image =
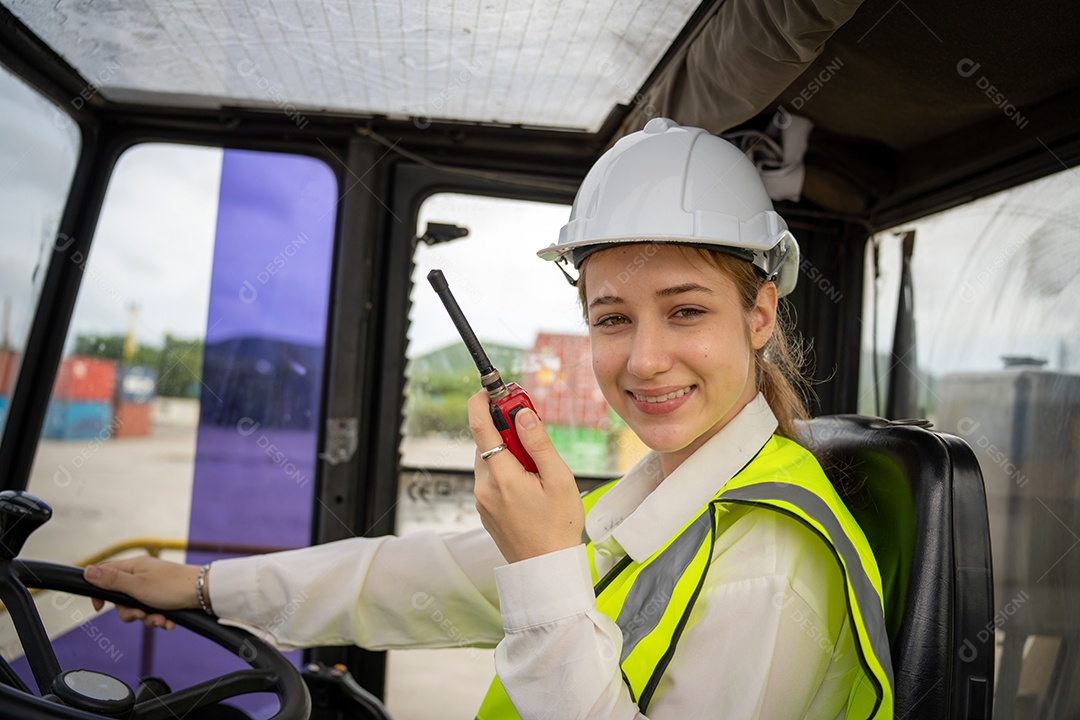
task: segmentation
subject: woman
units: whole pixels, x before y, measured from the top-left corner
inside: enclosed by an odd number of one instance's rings
[[[481,391],[469,401],[470,426],[477,444],[475,493],[485,532],[344,541],[270,556],[221,561],[200,569],[143,558],[87,569],[87,579],[165,609],[200,606],[283,647],[355,643],[372,649],[496,644],[496,677],[477,717],[626,718],[892,718],[891,676],[877,569],[865,539],[811,455],[793,440],[804,408],[784,374],[792,369],[777,321],[777,299],[795,287],[799,247],[773,208],[752,165],[735,147],[704,132],[659,119],[620,141],[589,171],[559,242],[539,255],[574,265],[590,334],[595,375],[610,405],[653,451],[623,477],[582,498],[536,415],[527,409],[516,416],[517,431],[540,472],[528,473],[502,445]],[[121,617],[165,625],[164,617],[121,608]],[[433,605],[455,630],[432,621]]]

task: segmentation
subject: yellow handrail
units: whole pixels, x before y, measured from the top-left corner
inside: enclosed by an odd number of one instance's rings
[[[273,546],[238,543],[195,541],[171,538],[137,537],[117,542],[78,562],[77,566],[82,567],[103,562],[121,553],[137,549],[144,549],[151,556],[158,557],[163,550],[210,552],[235,555],[249,555],[271,553],[295,548],[288,546]]]
[[[107,546],[103,549],[87,557],[76,562],[76,566],[83,567],[101,563],[122,553],[138,549],[144,549],[151,557],[159,557],[163,550],[173,550],[182,551],[187,549],[188,545],[186,540],[172,538],[136,537],[117,542]]]

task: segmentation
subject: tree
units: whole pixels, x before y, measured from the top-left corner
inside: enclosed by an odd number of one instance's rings
[[[121,335],[104,335],[85,334],[76,336],[74,355],[105,358],[123,363],[123,352],[125,336]],[[161,359],[161,352],[160,348],[144,345],[139,345],[132,361],[126,364],[148,367],[157,369]]]
[[[167,334],[165,338],[164,346],[160,353],[160,360],[158,366],[158,395],[168,397],[181,397],[198,398],[200,394],[200,386],[202,375],[204,343],[201,339],[183,339]]]
[[[411,378],[407,408],[407,432],[411,435],[422,435],[432,433],[457,433],[468,429],[467,402],[476,389],[474,374],[431,373]]]

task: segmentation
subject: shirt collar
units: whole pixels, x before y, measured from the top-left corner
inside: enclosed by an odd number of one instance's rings
[[[596,546],[603,545],[609,551],[621,549],[636,562],[642,562],[654,553],[688,522],[698,515],[712,497],[760,451],[779,425],[763,395],[759,394],[727,424],[688,458],[667,479],[663,477],[659,454],[653,450],[640,460],[614,487],[599,499],[586,518],[586,531]]]

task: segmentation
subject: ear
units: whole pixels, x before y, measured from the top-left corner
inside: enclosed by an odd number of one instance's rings
[[[755,304],[749,312],[749,324],[751,345],[756,350],[763,348],[770,338],[775,327],[778,299],[775,283],[768,281],[762,283],[759,288]]]

